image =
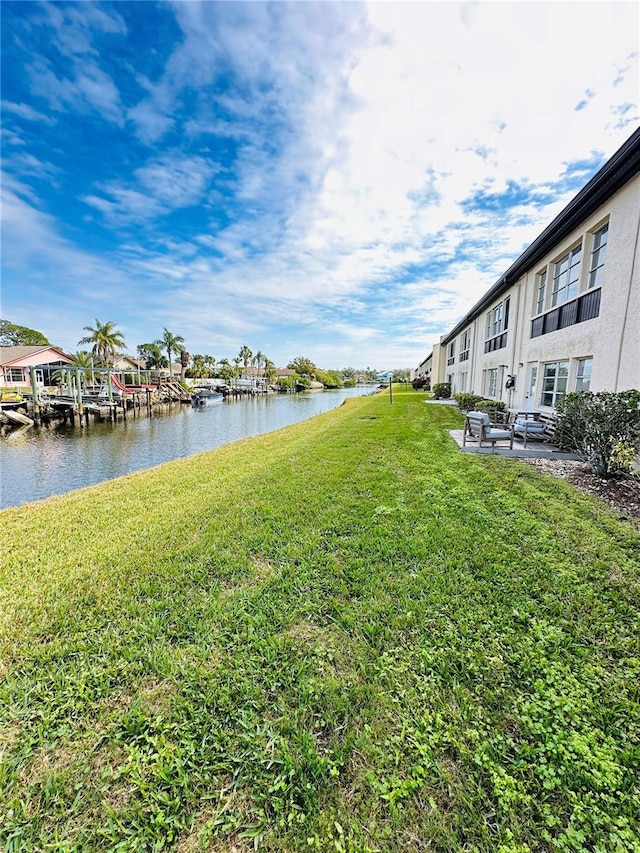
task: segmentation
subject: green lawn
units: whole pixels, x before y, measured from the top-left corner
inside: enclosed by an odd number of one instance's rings
[[[0,714],[0,845],[4,851],[250,851],[448,851],[516,853],[554,851],[640,851],[640,762],[639,533],[593,499],[514,460],[460,454],[447,433],[461,418],[449,407],[423,405],[424,394],[397,390],[390,406],[387,394],[359,399],[299,425],[62,497],[2,512]]]

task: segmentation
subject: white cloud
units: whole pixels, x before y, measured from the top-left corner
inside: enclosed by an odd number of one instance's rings
[[[44,124],[51,125],[55,124],[54,119],[35,109],[28,104],[20,103],[12,103],[3,99],[1,106],[3,113],[9,113],[14,114],[23,119]]]
[[[141,223],[160,217],[178,209],[195,205],[202,201],[210,181],[219,169],[218,165],[200,157],[184,157],[178,153],[169,152],[135,170],[131,185],[113,181],[97,186],[97,191],[84,196],[82,200],[99,211],[110,221],[118,225]]]
[[[630,4],[490,3],[253,4],[179,2],[171,5],[182,35],[167,49],[164,70],[152,80],[134,68],[135,80],[146,96],[125,109],[117,86],[100,63],[90,30],[124,36],[121,17],[92,6],[86,27],[78,7],[46,7],[75,73],[63,78],[40,60],[35,84],[54,109],[94,110],[121,130],[123,142],[151,146],[147,163],[93,185],[81,197],[131,239],[101,263],[60,244],[55,222],[35,212],[36,243],[58,271],[64,256],[73,272],[87,264],[98,291],[108,292],[112,269],[118,269],[117,306],[127,306],[129,327],[141,340],[154,335],[165,325],[188,338],[189,349],[228,354],[246,341],[285,361],[308,344],[310,357],[326,368],[364,361],[389,366],[420,361],[424,347],[456,322],[572,197],[598,161],[612,154],[637,122],[637,9]],[[164,232],[163,216],[197,205],[199,220],[191,233]],[[585,160],[584,173],[573,170],[574,184],[567,185],[567,168]],[[479,193],[496,197],[494,212],[479,204]],[[215,144],[229,143],[229,159],[217,158]]]

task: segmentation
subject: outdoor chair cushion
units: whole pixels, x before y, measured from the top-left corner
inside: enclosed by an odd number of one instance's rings
[[[515,428],[516,431],[526,431],[532,434],[535,433],[543,433],[545,429],[545,425],[539,422],[535,421],[516,421]]]
[[[511,439],[511,432],[507,430],[498,429],[494,428],[485,428],[485,437],[493,439]]]
[[[467,414],[468,417],[478,419],[483,421],[486,426],[488,426],[490,422],[489,416],[486,412],[473,411],[469,411]]]

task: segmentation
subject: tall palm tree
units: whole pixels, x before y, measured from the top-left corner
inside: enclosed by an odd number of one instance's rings
[[[208,377],[212,377],[214,375],[216,366],[216,360],[214,356],[210,355],[203,355],[204,362],[204,366]]]
[[[184,340],[181,336],[177,336],[172,333],[165,327],[163,337],[158,343],[166,348],[169,365],[169,378],[172,379],[172,364],[171,357],[172,353],[181,353],[184,348]]]
[[[83,330],[90,333],[78,342],[79,345],[88,344],[92,344],[92,353],[95,358],[108,367],[113,363],[118,350],[124,348],[125,342],[123,333],[115,327],[115,323],[108,321],[102,324],[97,318],[95,327],[86,326]]]
[[[258,373],[259,375],[261,365],[265,361],[266,357],[260,350],[252,358],[252,364],[258,368]]]
[[[276,377],[276,370],[274,362],[273,362],[265,356],[264,359],[265,377],[267,384],[272,384]]]
[[[246,373],[249,364],[252,358],[253,354],[250,348],[246,345],[241,347],[238,357],[239,361],[242,361]]]
[[[218,362],[218,370],[221,377],[227,382],[232,378],[233,374],[233,369],[228,359],[224,358]]]

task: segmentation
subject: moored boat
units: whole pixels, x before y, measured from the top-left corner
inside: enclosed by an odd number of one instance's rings
[[[192,397],[192,405],[199,406],[221,401],[224,399],[222,393],[219,392],[211,388],[203,387],[196,387],[193,392]]]

